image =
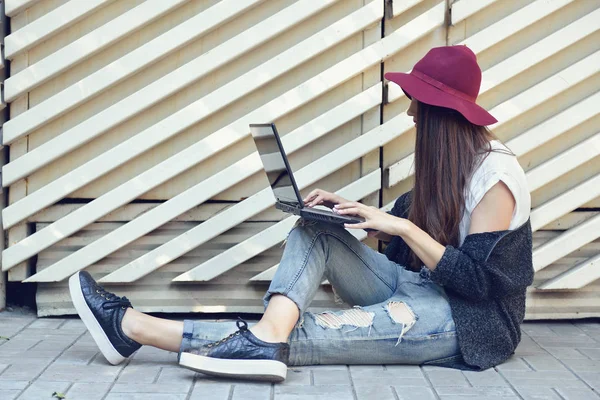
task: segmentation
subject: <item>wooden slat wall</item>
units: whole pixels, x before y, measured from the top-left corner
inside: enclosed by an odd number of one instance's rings
[[[501,122],[491,128],[518,155],[530,181],[533,199],[532,221],[536,232],[536,287],[529,290],[528,319],[600,315],[597,283],[599,178],[598,101],[600,54],[600,3],[571,0],[537,1],[347,0],[69,0],[7,0],[6,9],[13,31],[6,39],[6,55],[13,65],[3,96],[11,105],[11,119],[4,124],[3,142],[10,147],[10,161],[3,169],[2,183],[11,193],[2,215],[10,246],[1,255],[10,280],[38,282],[39,315],[73,313],[65,281],[75,271],[85,268],[107,285],[130,297],[141,311],[262,312],[261,297],[282,253],[279,245],[296,219],[277,211],[248,130],[248,123],[276,121],[303,194],[318,186],[387,209],[397,196],[411,188],[414,127],[404,112],[409,103],[399,88],[382,80],[383,71],[407,71],[431,47],[449,44],[467,44],[476,52],[484,73],[480,100]],[[318,309],[336,306],[328,286],[323,287],[313,305]],[[378,246],[362,232],[352,232],[371,246]]]

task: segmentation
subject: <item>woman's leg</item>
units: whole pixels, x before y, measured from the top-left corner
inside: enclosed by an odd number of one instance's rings
[[[146,345],[174,352],[178,352],[180,348],[183,335],[184,322],[180,321],[176,321],[158,318],[140,312],[132,308],[128,308],[122,320],[121,326],[124,333],[131,339],[142,345]]]

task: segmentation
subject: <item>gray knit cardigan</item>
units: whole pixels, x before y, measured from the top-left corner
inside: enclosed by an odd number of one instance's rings
[[[456,327],[462,359],[447,366],[464,369],[483,370],[504,362],[513,353],[521,339],[520,325],[524,319],[525,309],[526,288],[532,284],[534,272],[532,261],[532,235],[530,221],[515,230],[469,234],[461,247],[447,246],[443,255],[436,268],[432,271],[424,267],[421,273],[427,276],[433,281],[445,288],[448,297]],[[383,252],[389,259],[401,265],[408,265],[409,246],[399,237],[395,236]],[[390,213],[403,218],[407,217],[411,194],[408,192],[397,199]]]

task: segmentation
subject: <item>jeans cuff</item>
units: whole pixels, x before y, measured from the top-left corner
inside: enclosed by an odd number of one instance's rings
[[[194,336],[194,325],[193,321],[189,320],[184,320],[184,324],[182,340],[177,358],[179,363],[179,360],[182,352],[188,352],[193,349],[193,345],[192,340]]]

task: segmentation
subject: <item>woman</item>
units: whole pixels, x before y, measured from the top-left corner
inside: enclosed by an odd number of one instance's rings
[[[426,364],[477,370],[489,368],[506,360],[518,346],[525,309],[525,293],[533,278],[529,194],[524,173],[514,156],[484,127],[497,121],[475,103],[482,76],[474,54],[465,46],[432,48],[415,66],[411,74],[389,73],[385,77],[399,85],[412,101],[407,112],[416,124],[415,183],[413,190],[397,199],[390,213],[316,189],[304,199],[308,206],[325,205],[342,214],[360,215],[366,221],[345,228],[374,230],[368,234],[388,243],[383,255],[363,244],[341,226],[299,220],[288,236],[281,262],[264,299],[265,313],[258,323],[250,327],[241,319],[236,324],[163,320],[135,311],[128,300],[105,291],[84,271],[70,278],[70,291],[77,310],[108,361],[116,365],[144,344],[180,353],[179,362],[182,366],[209,374],[278,381],[285,379],[287,365],[331,364]],[[327,277],[338,296],[355,307],[345,311],[314,314],[305,312],[323,279]]]

